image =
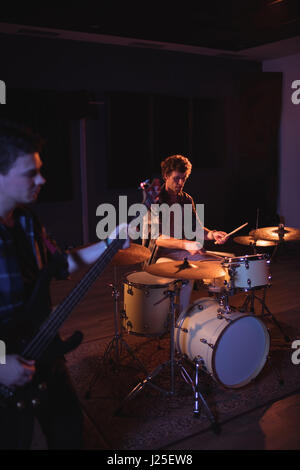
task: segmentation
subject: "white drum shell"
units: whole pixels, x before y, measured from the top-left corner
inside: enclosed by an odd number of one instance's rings
[[[225,281],[230,282],[229,268],[235,268],[235,273],[233,277],[233,287],[246,290],[248,289],[270,285],[269,259],[263,254],[259,254],[257,255],[246,255],[241,257],[229,258],[223,265],[226,272]]]
[[[197,358],[201,360],[206,370],[213,378],[224,386],[230,388],[238,388],[247,384],[257,376],[265,364],[269,351],[270,340],[268,331],[263,322],[253,315],[240,312],[233,312],[220,319],[217,317],[220,306],[216,300],[211,298],[201,298],[193,303],[189,308],[182,312],[177,321],[175,331],[175,344],[178,352],[188,357],[192,362]],[[225,318],[231,320],[229,323]]]
[[[126,275],[124,282],[124,312],[125,318],[122,319],[123,327],[130,333],[145,336],[159,336],[163,334],[167,331],[170,302],[170,298],[166,295],[166,291],[172,288],[172,284],[174,283],[174,279],[164,278],[159,277],[143,271],[141,272],[133,272]]]

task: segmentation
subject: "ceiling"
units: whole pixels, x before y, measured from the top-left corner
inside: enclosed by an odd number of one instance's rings
[[[1,8],[0,32],[14,34],[22,34],[67,39],[88,40],[115,44],[170,49],[196,53],[217,51],[221,53],[241,56],[256,51],[271,50],[278,42],[299,48],[300,53],[300,0],[217,0],[179,3],[181,2],[169,3],[165,1],[155,2],[138,2],[135,7],[132,2],[110,0],[105,2],[98,2],[97,7],[79,6],[74,3],[56,8],[37,4],[32,10],[21,6]],[[273,48],[273,54],[280,55],[279,49]],[[69,31],[69,35],[63,34]]]

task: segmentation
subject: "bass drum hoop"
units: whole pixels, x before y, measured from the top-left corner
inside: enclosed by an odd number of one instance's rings
[[[245,314],[241,311],[242,315],[234,320],[232,320],[224,327],[222,331],[219,335],[216,342],[215,342],[213,351],[212,356],[212,365],[213,375],[216,381],[226,389],[231,389],[240,388],[248,384],[257,377],[265,365],[267,360],[269,351],[270,343],[270,336],[268,331],[266,327],[260,319],[251,314]],[[218,374],[216,368],[216,355],[218,346],[221,340],[228,328],[239,321],[247,317],[254,318],[259,322],[262,327],[265,333],[266,341],[264,355],[263,353],[261,364],[248,378],[241,382],[235,385],[227,385],[223,383]]]

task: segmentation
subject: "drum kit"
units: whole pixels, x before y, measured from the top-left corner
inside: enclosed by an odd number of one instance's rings
[[[167,395],[173,395],[175,391],[175,369],[178,368],[184,380],[191,385],[194,393],[194,416],[199,416],[201,401],[212,424],[214,431],[218,432],[218,425],[200,390],[199,377],[200,370],[207,374],[214,380],[226,388],[239,388],[248,384],[257,377],[269,357],[270,338],[269,331],[262,320],[269,315],[283,334],[286,341],[290,340],[269,310],[265,301],[266,289],[271,286],[270,264],[271,260],[269,254],[257,253],[257,247],[277,247],[282,241],[300,241],[300,230],[286,227],[280,224],[279,227],[260,228],[251,232],[246,236],[233,238],[236,243],[254,248],[254,253],[241,256],[222,252],[206,252],[208,258],[198,261],[185,260],[164,262],[147,265],[143,271],[133,271],[123,277],[123,309],[118,313],[117,301],[119,294],[116,285],[112,285],[115,301],[115,336],[108,348],[109,352],[116,348],[116,361],[119,361],[119,343],[125,344],[126,348],[140,364],[147,376],[126,397],[116,413],[120,411],[127,400],[133,397],[147,385],[152,386]],[[170,358],[150,373],[140,361],[136,358],[123,337],[122,331],[135,335],[159,338],[166,334],[170,333]],[[113,261],[115,267],[146,262],[152,254],[145,246],[132,243],[128,249],[119,251]],[[199,281],[208,291],[208,296],[199,298],[182,311],[176,311],[176,301],[179,297],[182,287],[190,281]],[[152,381],[166,367],[170,367],[170,390],[161,389]],[[242,307],[238,308],[231,306],[229,300],[238,293],[246,293],[246,299]],[[254,299],[259,300],[262,306],[261,319],[254,313]],[[184,359],[194,366],[194,380],[189,374],[183,364]],[[256,296],[257,290],[263,290],[263,298]],[[122,332],[120,334],[117,319],[119,314]]]

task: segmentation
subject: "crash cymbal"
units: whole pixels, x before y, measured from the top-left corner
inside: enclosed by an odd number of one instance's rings
[[[236,243],[249,246],[254,244],[255,242],[254,238],[251,236],[241,236],[239,237],[235,237],[234,240]],[[275,246],[276,244],[276,242],[268,240],[256,240],[256,246],[259,247]]]
[[[117,252],[112,261],[112,265],[130,265],[140,263],[145,261],[150,258],[151,252],[147,247],[134,243],[130,243],[130,246],[126,249],[121,249]]]
[[[219,261],[212,260],[210,261],[195,261],[191,262],[179,260],[178,261],[164,262],[153,264],[146,267],[145,270],[150,273],[157,276],[170,278],[181,279],[193,280],[202,279],[212,279],[224,276],[226,274]]]
[[[256,238],[264,240],[279,241],[282,233],[282,240],[287,241],[300,241],[300,229],[281,226],[283,227],[274,227],[266,227],[251,231],[249,235]]]

